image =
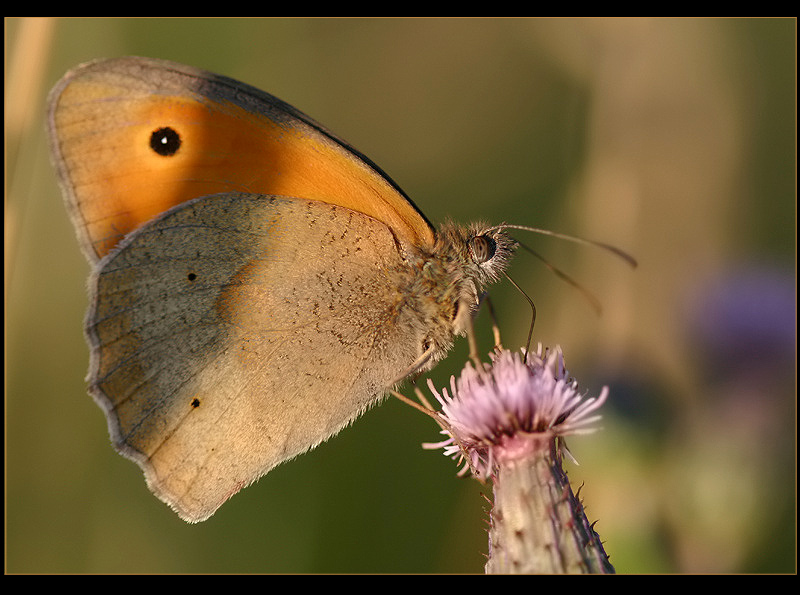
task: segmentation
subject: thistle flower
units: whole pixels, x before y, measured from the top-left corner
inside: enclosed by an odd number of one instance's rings
[[[424,445],[428,448],[444,448],[444,455],[465,460],[459,475],[470,471],[481,479],[492,478],[495,500],[492,512],[487,573],[531,573],[614,572],[597,535],[587,520],[581,503],[574,495],[561,465],[565,450],[564,436],[593,432],[592,424],[600,418],[595,412],[607,400],[608,388],[604,387],[599,397],[586,399],[577,391],[577,382],[569,378],[561,350],[543,351],[541,345],[536,353],[525,356],[502,349],[492,355],[492,362],[478,370],[469,363],[458,379],[451,378],[450,390],[437,391],[429,380],[429,387],[441,406],[439,417],[448,438],[440,443]]]

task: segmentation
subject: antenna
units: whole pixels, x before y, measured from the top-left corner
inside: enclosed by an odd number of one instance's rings
[[[502,224],[485,229],[482,233],[486,233],[494,230],[515,229],[528,231],[602,249],[621,259],[634,269],[638,266],[637,261],[628,253],[610,244],[551,231],[545,229],[513,224]],[[515,238],[512,238],[524,249],[541,261],[547,268],[561,279],[579,291],[590,304],[598,316],[602,314],[602,307],[599,301],[592,293],[563,271],[550,263],[539,253]],[[519,290],[529,303],[533,311],[525,354],[529,351],[536,316],[536,309],[532,300],[525,292],[508,274],[504,273],[505,277]]]
[[[511,229],[516,229],[528,231],[586,245],[597,247],[607,251],[627,262],[632,268],[636,268],[638,265],[637,261],[628,253],[612,245],[606,243],[573,236],[540,228],[536,228],[527,226],[510,224],[502,224],[488,228],[483,233],[494,230]]]

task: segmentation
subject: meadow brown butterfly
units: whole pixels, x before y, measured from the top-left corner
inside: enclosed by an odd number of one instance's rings
[[[85,331],[90,350],[89,391],[106,415],[115,448],[142,468],[149,488],[189,523],[207,519],[232,495],[284,461],[314,447],[344,427],[409,374],[425,370],[446,355],[455,337],[467,332],[484,286],[502,275],[516,244],[501,228],[446,225],[436,231],[398,186],[366,157],[295,108],[266,93],[232,79],[166,61],[134,57],[90,62],[67,73],[51,92],[47,119],[52,155],[70,215],[83,251],[92,266]]]

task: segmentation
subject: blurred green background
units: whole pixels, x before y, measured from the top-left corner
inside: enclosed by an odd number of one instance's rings
[[[598,318],[579,294],[521,252],[510,273],[537,303],[536,341],[563,347],[571,373],[591,395],[610,384],[601,432],[569,441],[580,465],[567,468],[619,573],[794,572],[796,552],[796,288],[796,20],[782,19],[6,19],[6,243],[6,573],[226,572],[482,572],[487,542],[485,486],[455,476],[455,463],[419,445],[439,438],[432,421],[391,399],[322,446],[275,470],[225,504],[210,521],[188,526],[148,492],[138,468],[112,451],[102,412],[85,393],[87,352],[82,333],[88,267],[80,253],[49,163],[43,120],[45,94],[66,70],[88,59],[131,54],[172,59],[240,79],[291,102],[366,153],[398,182],[432,221],[485,219],[533,225],[611,242],[635,254],[641,264],[635,272],[599,251],[527,234],[521,238],[593,291],[605,306]],[[518,348],[524,340],[530,316],[525,300],[506,282],[491,289],[506,346]],[[463,344],[431,374],[439,386],[460,369],[466,356]],[[479,332],[487,351],[492,337],[481,315]]]

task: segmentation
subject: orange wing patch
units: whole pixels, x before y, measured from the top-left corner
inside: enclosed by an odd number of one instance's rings
[[[370,216],[388,225],[401,239],[428,249],[434,244],[432,229],[411,203],[381,175],[348,150],[304,122],[284,112],[279,122],[229,102],[220,102],[193,96],[131,92],[119,83],[78,76],[64,86],[52,116],[57,133],[62,181],[71,189],[73,215],[84,236],[85,250],[102,259],[127,233],[174,206],[200,196],[231,191],[299,197],[343,206]]]

